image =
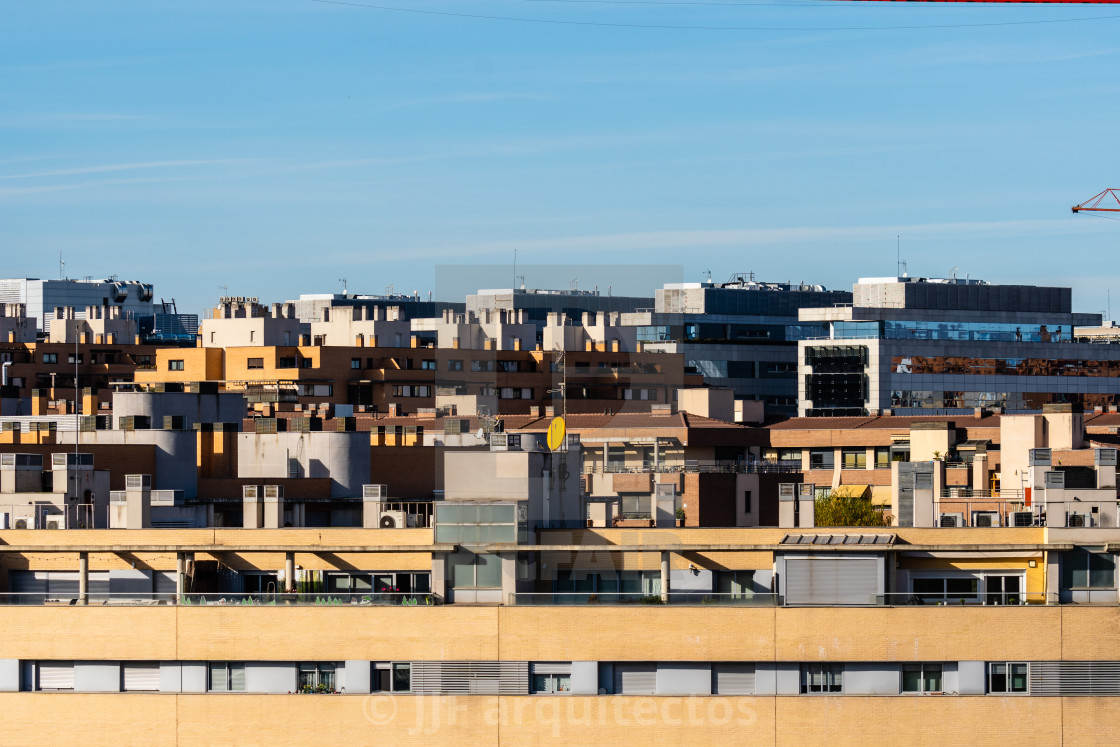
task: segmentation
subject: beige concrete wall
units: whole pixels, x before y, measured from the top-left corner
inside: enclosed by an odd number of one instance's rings
[[[503,746],[612,744],[631,745],[669,744],[696,747],[735,745],[915,745],[1112,745],[1120,735],[1114,715],[1114,698],[968,697],[799,697],[715,696],[694,698],[674,696],[468,696],[128,694],[0,693],[0,708],[5,714],[4,743],[120,747],[124,745],[283,745],[340,744],[375,747],[386,745],[499,745]]]

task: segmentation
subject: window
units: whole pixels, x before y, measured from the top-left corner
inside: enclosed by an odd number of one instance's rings
[[[916,577],[911,580],[911,593],[923,602],[934,603],[958,603],[962,601],[974,603],[980,600],[978,579],[974,577]]]
[[[83,363],[83,354],[79,353],[77,355],[73,354],[68,354],[68,363],[72,365],[76,363],[79,364]]]
[[[429,370],[436,371],[436,360],[426,359],[421,361],[421,370]]]
[[[1062,569],[1062,587],[1068,589],[1107,589],[1116,588],[1115,577],[1115,556],[1109,553],[1092,551],[1086,548],[1077,548],[1063,554],[1061,559]]]
[[[184,360],[180,359],[172,359],[168,361],[168,371],[184,371]]]
[[[332,663],[299,663],[298,686],[300,692],[307,693],[328,693],[335,692],[335,675],[336,665]]]
[[[749,514],[752,510],[752,491],[744,491],[743,500],[743,512]]]
[[[356,370],[361,368],[361,358],[352,358],[350,364],[350,368]]]
[[[279,357],[276,368],[297,368],[297,358],[293,356]]]
[[[801,449],[782,449],[778,451],[778,458],[779,462],[795,471],[801,471],[802,455]]]
[[[531,692],[541,694],[548,694],[567,693],[571,691],[571,664],[567,662],[557,662],[553,663],[532,663]]]
[[[471,360],[471,372],[490,372],[494,371],[494,360]]]
[[[373,667],[373,675],[371,683],[371,690],[375,692],[409,692],[411,688],[411,664],[396,662],[374,662]]]
[[[511,361],[503,360],[497,362],[498,368],[499,371],[507,373],[518,372],[519,370],[519,361]]]
[[[891,452],[889,447],[875,447],[875,469],[889,469],[891,461]]]
[[[730,662],[712,664],[712,694],[725,695],[747,695],[755,693],[755,665],[751,663]]]
[[[990,575],[985,577],[985,604],[992,605],[1017,605],[1023,603],[1023,599],[1020,593],[1021,579],[1018,575]]]
[[[810,450],[809,469],[834,469],[834,450],[830,449],[817,449],[815,450]]]
[[[130,692],[137,691],[158,691],[160,687],[160,667],[158,662],[125,662],[122,666],[122,691]]]
[[[482,588],[501,588],[501,565],[500,558],[497,554],[485,553],[476,553],[462,549],[448,555],[450,587],[457,589]]]
[[[463,371],[463,360],[459,359],[448,360],[448,371]]]
[[[58,364],[58,357],[56,353],[43,353],[43,364]]]
[[[717,593],[735,598],[752,595],[754,587],[754,570],[737,570],[735,571],[716,571],[716,589]]]
[[[264,369],[264,363],[263,358],[247,358],[247,369]]]
[[[308,357],[301,359],[301,368],[309,369],[314,367],[314,359]]]
[[[943,693],[943,663],[913,663],[902,665],[902,693]]]
[[[243,662],[211,662],[209,666],[209,690],[216,692],[245,692],[245,666]]]
[[[49,661],[51,662],[40,662],[37,667],[37,673],[36,690],[74,690],[74,666],[72,662]]]
[[[988,666],[988,692],[992,694],[1017,693],[1028,693],[1028,664],[1024,662],[991,662]]]
[[[656,693],[656,665],[652,663],[614,663],[613,682],[613,694],[638,695],[651,695]]]
[[[866,469],[866,458],[867,454],[865,449],[842,449],[842,465],[843,469]]]
[[[842,685],[843,665],[826,663],[801,664],[801,694],[817,694],[838,693],[842,692]]]

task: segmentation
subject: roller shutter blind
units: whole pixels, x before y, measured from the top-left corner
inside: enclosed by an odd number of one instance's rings
[[[879,557],[842,558],[822,557],[818,558],[787,558],[785,564],[785,602],[791,605],[866,605],[876,603],[880,587],[880,561]]]
[[[713,667],[713,694],[724,695],[742,695],[755,694],[755,665],[743,663],[715,663]]]
[[[571,662],[539,662],[532,664],[532,673],[544,675],[571,675]]]
[[[413,662],[411,666],[411,684],[413,693],[442,694],[489,694],[510,695],[529,694],[529,667],[527,662],[494,662]]]
[[[656,665],[649,663],[616,663],[614,667],[613,690],[615,694],[640,695],[651,695],[656,693]]]
[[[38,690],[74,690],[74,667],[73,662],[41,662],[38,666]]]
[[[158,691],[160,682],[160,665],[155,662],[135,662],[133,663],[125,663],[122,667],[122,683],[124,691]]]
[[[1057,661],[1039,662],[1030,662],[1029,678],[1031,695],[1048,696],[1085,696],[1120,695],[1120,662],[1112,661]]]

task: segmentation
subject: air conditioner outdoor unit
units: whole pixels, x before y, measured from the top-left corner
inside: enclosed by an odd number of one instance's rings
[[[16,520],[14,528],[17,529],[28,529],[28,520],[23,518]]]
[[[55,519],[51,520],[47,520],[45,525],[47,529],[59,529],[63,528],[63,523],[61,519]]]
[[[1092,523],[1091,514],[1069,512],[1067,515],[1067,527],[1091,527]]]
[[[379,524],[379,528],[387,529],[406,528],[408,519],[406,513],[401,511],[384,511],[380,513]]]
[[[243,499],[254,499],[258,498],[258,486],[254,485],[243,485]]]
[[[264,485],[264,499],[284,499],[284,486],[274,485]]]
[[[972,527],[996,527],[1000,526],[1000,520],[999,513],[994,511],[974,511],[972,514]]]
[[[1010,513],[1009,518],[1009,525],[1015,527],[1030,527],[1034,525],[1034,520],[1033,513],[1029,511],[1019,511]]]
[[[964,526],[964,517],[963,513],[942,513],[939,517],[939,527],[944,528],[959,528]]]

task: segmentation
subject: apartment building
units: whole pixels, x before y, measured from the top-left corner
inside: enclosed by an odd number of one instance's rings
[[[0,532],[4,658],[0,663],[0,691],[11,739],[128,743],[142,741],[221,742],[232,738],[285,744],[336,738],[357,744],[410,743],[524,744],[540,735],[559,741],[666,739],[692,744],[894,741],[902,731],[912,740],[1002,744],[1105,743],[1115,738],[1110,712],[1120,687],[1120,665],[1107,631],[1117,615],[1115,555],[1107,550],[1118,530],[1028,528],[843,530],[827,529],[543,529],[527,536],[518,529],[517,502],[448,501],[433,527],[396,529],[10,530]],[[39,714],[61,710],[83,716],[43,720]],[[1090,602],[1067,601],[1075,591],[1094,594]]]
[[[798,320],[799,310],[803,308],[831,308],[852,302],[848,291],[830,291],[819,285],[764,282],[755,280],[752,272],[734,276],[724,283],[690,283],[668,284],[656,291],[656,305],[652,311],[622,316],[623,324],[636,328],[636,338],[643,350],[682,353],[689,369],[703,375],[709,385],[733,390],[737,399],[764,403],[767,411],[774,415],[796,415],[798,402],[796,363],[798,341],[823,335],[826,328],[819,322]]]
[[[1114,374],[1120,352],[1115,346],[1078,341],[1075,328],[1100,325],[1100,314],[1072,313],[1069,288],[991,285],[982,281],[956,278],[938,279],[901,277],[861,279],[855,286],[852,307],[810,308],[800,311],[800,321],[829,325],[824,338],[798,342],[799,415],[856,416],[872,413],[958,414],[980,407],[997,407],[1009,412],[1038,411],[1047,403],[1075,403],[1087,408],[1115,403],[1118,391]]]

